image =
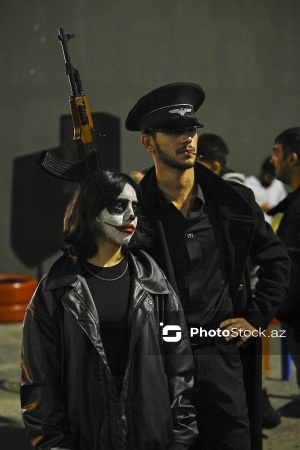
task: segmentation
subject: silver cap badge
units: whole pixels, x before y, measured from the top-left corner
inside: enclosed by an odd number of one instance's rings
[[[169,113],[174,114],[176,113],[183,117],[187,112],[191,112],[193,110],[190,108],[179,108],[181,109],[177,109],[169,110]]]

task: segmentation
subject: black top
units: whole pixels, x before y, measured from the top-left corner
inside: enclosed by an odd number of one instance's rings
[[[294,337],[296,341],[300,342],[300,256],[300,187],[292,192],[275,207],[272,211],[284,213],[277,231],[278,237],[282,240],[286,247],[291,259],[291,267],[289,285],[286,290],[284,299],[276,313],[276,317],[283,322],[288,322],[293,324],[295,332]]]
[[[185,218],[177,208],[165,198],[162,192],[158,189],[158,202],[161,209],[161,218],[169,249],[182,305],[186,313],[189,325],[198,325],[209,328],[217,328],[223,319],[231,316],[232,307],[231,302],[228,298],[228,286],[226,272],[212,224],[212,219],[209,214],[200,186],[198,184],[198,192],[189,218]]]
[[[84,270],[83,274],[85,277],[96,307],[99,319],[101,337],[103,344],[109,367],[113,375],[117,377],[123,377],[126,368],[128,355],[129,334],[128,325],[128,315],[130,295],[130,269],[126,269],[128,262],[124,257],[119,264],[111,267],[99,267],[87,262],[84,263]],[[105,281],[94,276],[90,272],[106,280],[112,281]]]

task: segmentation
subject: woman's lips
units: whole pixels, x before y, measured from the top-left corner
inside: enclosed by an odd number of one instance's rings
[[[106,222],[104,222],[108,225],[113,227],[117,230],[121,232],[127,233],[129,234],[134,233],[135,229],[136,229],[134,225],[133,224],[129,224],[118,226],[113,225]]]

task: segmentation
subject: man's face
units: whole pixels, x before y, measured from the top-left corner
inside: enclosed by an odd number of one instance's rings
[[[101,240],[108,240],[117,245],[124,245],[128,244],[135,231],[137,224],[137,211],[138,203],[135,189],[128,183],[127,183],[118,198],[109,206],[102,210],[97,219],[100,224]]]
[[[261,172],[260,177],[260,181],[262,185],[262,186],[266,188],[270,186],[274,180],[275,176],[269,173]]]
[[[276,178],[278,179],[284,183],[289,184],[290,172],[290,167],[287,158],[284,157],[283,149],[281,144],[275,144],[273,150],[273,154],[271,160],[274,165],[275,169]]]
[[[154,141],[156,150],[153,154],[155,161],[160,164],[177,169],[184,170],[194,166],[196,158],[198,135],[195,128],[181,129],[177,132],[157,131]]]

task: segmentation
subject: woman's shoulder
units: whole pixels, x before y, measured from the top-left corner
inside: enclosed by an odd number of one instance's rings
[[[161,272],[163,272],[162,271],[157,263],[154,259],[147,251],[142,249],[138,249],[136,252],[132,253],[130,253],[131,258],[135,258],[137,260],[136,261],[145,266],[150,266]]]
[[[165,275],[162,270],[156,262],[145,250],[140,250],[134,253],[129,253],[129,257],[133,265],[133,272],[136,277],[146,290],[156,293],[163,294],[170,294],[170,287]]]
[[[44,286],[45,290],[53,290],[59,288],[66,287],[72,285],[77,281],[79,276],[81,272],[81,266],[78,258],[69,255],[64,253],[62,256],[57,259],[51,267],[48,272],[44,277]]]

